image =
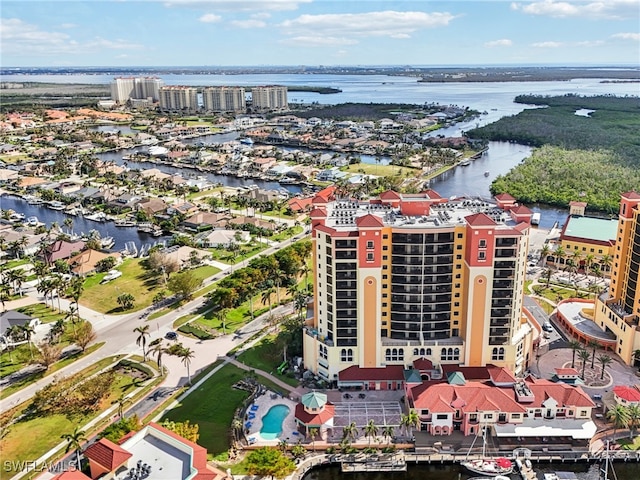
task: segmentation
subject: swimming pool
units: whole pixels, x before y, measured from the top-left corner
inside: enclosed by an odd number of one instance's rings
[[[270,440],[277,439],[282,431],[282,425],[284,420],[290,412],[290,407],[280,404],[271,407],[267,413],[262,418],[262,422],[263,424],[260,433],[261,437],[266,440]]]

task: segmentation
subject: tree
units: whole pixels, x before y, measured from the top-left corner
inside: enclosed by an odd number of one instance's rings
[[[585,349],[581,349],[578,354],[580,358],[582,361],[582,378],[584,381],[585,373],[585,369],[587,362],[591,356],[591,354],[586,350]]]
[[[202,285],[202,279],[198,278],[192,271],[186,271],[177,274],[170,278],[167,284],[168,289],[179,296],[184,299],[190,299],[195,291],[199,289]]]
[[[246,463],[248,473],[252,475],[263,476],[269,476],[272,478],[284,478],[293,472],[296,468],[295,463],[279,450],[275,448],[263,447],[253,451],[248,455]]]
[[[553,255],[555,259],[554,265],[557,271],[558,265],[561,259],[563,259],[566,257],[566,253],[564,249],[561,245],[558,245],[555,250],[554,249]]]
[[[604,377],[605,370],[606,366],[607,366],[613,362],[613,359],[609,356],[605,354],[598,356],[598,361],[602,367],[600,379],[603,379]]]
[[[162,345],[162,339],[156,339],[149,344],[149,348],[148,353],[155,354],[156,358],[157,365],[161,376],[163,375],[162,360],[163,353],[167,353],[167,349]]]
[[[48,370],[49,367],[59,359],[61,352],[61,347],[58,345],[53,345],[45,342],[40,345],[39,348],[40,355],[38,361],[42,365]]]
[[[182,422],[175,422],[166,420],[165,422],[161,423],[161,427],[162,426],[184,438],[192,442],[196,443],[199,438],[199,424],[191,424],[189,420]]]
[[[80,427],[76,426],[72,433],[68,433],[62,434],[60,438],[67,441],[67,445],[65,451],[65,453],[72,449],[76,452],[76,467],[79,471],[81,468],[81,463],[80,459],[81,445],[82,443],[87,441],[84,431],[79,429]]]
[[[49,334],[49,338],[50,342],[58,342],[59,338],[64,332],[65,328],[64,323],[64,319],[58,319],[51,327]]]
[[[372,437],[376,437],[377,436],[379,432],[379,428],[378,427],[375,423],[373,419],[370,419],[364,429],[365,436],[367,436],[369,441],[369,446],[371,445],[371,441]]]
[[[123,416],[124,408],[127,405],[131,403],[131,399],[126,396],[122,393],[117,399],[112,402],[112,404],[117,404],[117,412],[119,419],[119,420],[123,420]]]
[[[117,298],[117,302],[121,307],[122,310],[128,310],[133,308],[135,304],[135,297],[130,293],[121,293]]]
[[[30,354],[32,359],[33,359],[33,355],[31,339],[33,335],[35,332],[34,328],[30,325],[29,324],[25,324],[20,326],[19,326],[24,338],[25,338],[29,346]]]
[[[582,349],[582,345],[579,341],[575,340],[571,340],[568,345],[572,350],[572,364],[571,368],[575,368],[575,361],[576,353],[580,350]]]
[[[351,422],[350,424],[344,427],[343,428],[343,440],[347,440],[350,442],[354,442],[357,437],[359,433],[357,426],[355,422]]]
[[[596,351],[599,347],[600,346],[599,342],[598,342],[594,340],[590,340],[587,345],[588,347],[592,349],[591,360],[591,369],[593,369],[594,368],[594,364]]]
[[[155,294],[152,300],[153,304],[156,305],[160,304],[162,302],[166,299],[166,292],[163,290]]]
[[[640,424],[640,407],[636,404],[632,404],[627,407],[629,417],[630,439],[634,438],[636,429]]]
[[[628,426],[630,418],[628,410],[624,405],[617,404],[614,408],[608,411],[606,415],[608,419],[612,421],[614,425],[614,433],[613,435],[615,439],[615,434],[618,428],[624,428]]]
[[[78,345],[84,353],[86,348],[90,343],[96,339],[97,335],[92,325],[89,321],[85,321],[79,325],[74,335],[72,336],[74,343]]]
[[[142,325],[138,327],[134,328],[133,332],[138,334],[136,341],[136,346],[142,346],[143,354],[143,358],[146,363],[146,354],[147,356],[146,347],[146,342],[148,337],[150,337],[149,329],[149,325],[147,323],[146,325]]]
[[[411,409],[407,415],[401,415],[401,425],[405,428],[405,432],[410,436],[412,435],[412,431],[413,427],[418,427],[420,423],[418,414],[415,409]]]
[[[394,427],[390,425],[386,425],[388,426],[384,426],[382,430],[382,435],[387,439],[389,439],[389,441],[393,438],[394,432]]]
[[[271,314],[272,308],[272,302],[271,297],[273,293],[274,289],[273,288],[269,288],[265,290],[264,290],[261,297],[263,305],[268,303],[269,307],[269,311]]]
[[[312,428],[310,428],[308,432],[309,436],[312,440],[312,448],[315,453],[315,440],[319,433],[319,429],[314,427]]]
[[[110,270],[115,266],[117,261],[116,260],[113,256],[109,256],[107,257],[102,259],[97,262],[96,263],[95,267],[97,272],[106,272]]]
[[[551,253],[551,250],[548,244],[549,243],[545,243],[541,249],[540,252],[540,256],[542,263],[543,266],[548,264],[548,257]]]
[[[194,358],[194,351],[189,348],[183,347],[177,355],[181,358],[181,362],[185,365],[187,369],[188,383],[191,384],[190,367],[191,359]]]

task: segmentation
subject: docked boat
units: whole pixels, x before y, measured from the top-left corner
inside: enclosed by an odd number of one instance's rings
[[[33,205],[39,205],[45,202],[40,198],[33,195],[25,195],[23,198],[28,204]]]
[[[116,227],[134,227],[136,226],[136,222],[131,220],[116,220],[114,223]]]
[[[33,227],[38,226],[40,222],[36,216],[31,216],[27,218],[26,223],[29,226]]]
[[[254,143],[252,139],[248,137],[244,137],[240,139],[240,143],[246,145],[253,145]]]
[[[150,232],[152,236],[157,237],[162,236],[163,234],[163,230],[160,228],[155,228]]]
[[[154,226],[153,224],[149,222],[144,222],[146,223],[141,223],[137,225],[137,229],[139,232],[150,233],[154,230]]]
[[[115,243],[114,237],[108,236],[100,239],[101,247],[104,249],[108,249],[113,247]]]
[[[85,215],[84,218],[90,220],[98,222],[105,222],[107,221],[107,217],[105,213],[103,212],[97,212],[89,215]]]
[[[17,222],[21,222],[25,219],[25,215],[23,213],[19,213],[15,212],[13,213],[11,213],[9,217],[9,221],[17,223]]]
[[[577,476],[574,472],[566,471],[556,471],[558,472],[544,473],[543,480],[578,480]]]
[[[469,166],[471,164],[471,160],[469,159],[465,159],[459,162],[460,167],[461,166]]]
[[[54,200],[55,201],[52,201],[48,202],[47,206],[51,209],[56,210],[62,210],[65,208],[65,204],[63,202]]]
[[[483,443],[482,448],[482,453],[480,458],[470,459],[460,462],[461,465],[469,471],[475,474],[492,477],[510,475],[513,471],[513,465],[512,461],[504,457],[499,457],[493,458],[486,455],[486,427],[483,431],[482,439]],[[475,437],[469,449],[469,455],[478,437]]]
[[[467,480],[510,480],[510,477],[503,475],[498,475],[490,477],[486,476],[478,477],[471,477]]]

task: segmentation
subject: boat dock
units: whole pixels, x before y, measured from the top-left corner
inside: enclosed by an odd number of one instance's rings
[[[345,456],[340,460],[342,473],[349,472],[398,472],[407,470],[407,465],[403,452],[397,452],[399,453],[370,455],[364,454],[359,454]]]

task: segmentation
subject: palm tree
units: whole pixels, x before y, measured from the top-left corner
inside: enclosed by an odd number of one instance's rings
[[[582,349],[582,345],[579,341],[575,340],[571,340],[568,345],[572,350],[572,364],[571,368],[575,368],[575,359],[577,351],[578,351]]]
[[[162,345],[162,339],[156,339],[149,344],[149,349],[147,353],[155,354],[156,358],[156,362],[161,376],[163,375],[162,360],[163,353],[167,353],[167,349]]]
[[[630,418],[628,410],[624,405],[617,404],[614,408],[608,411],[606,415],[608,419],[613,421],[614,427],[614,433],[613,435],[615,439],[616,429],[621,428],[628,427]]]
[[[640,422],[640,406],[636,404],[632,404],[627,407],[627,409],[629,416],[630,437],[631,439],[635,436],[635,432]]]
[[[594,365],[596,350],[599,348],[600,344],[595,340],[590,340],[587,345],[587,347],[592,349],[591,362],[591,369],[595,368],[594,367]]]
[[[542,248],[540,252],[540,256],[542,263],[543,266],[548,264],[548,257],[551,253],[551,249],[547,243],[545,243]]]
[[[591,355],[587,350],[583,349],[581,349],[578,354],[578,355],[582,361],[582,378],[584,381],[586,362],[587,364],[587,362],[591,356]]]
[[[610,254],[606,254],[602,256],[600,260],[601,270],[608,273],[610,272],[610,268],[613,261],[613,259]]]
[[[409,434],[412,435],[412,431],[413,427],[419,428],[420,422],[419,416],[416,410],[415,409],[411,409],[406,417],[407,427],[409,430]]]
[[[117,411],[119,419],[122,420],[123,418],[124,407],[128,404],[131,403],[131,399],[127,397],[123,394],[121,394],[117,399],[112,402],[112,404],[117,404],[118,408],[118,411]]]
[[[558,264],[560,260],[560,259],[564,259],[566,257],[566,253],[564,249],[561,245],[558,245],[554,251],[552,255],[556,258],[555,259],[554,265],[557,271],[558,268]]]
[[[268,303],[269,307],[269,311],[271,314],[272,308],[272,304],[271,297],[273,293],[274,288],[269,288],[265,290],[264,290],[262,294],[262,303],[263,305]]]
[[[601,365],[602,368],[601,373],[600,379],[603,379],[604,377],[605,370],[606,366],[607,366],[613,362],[613,359],[609,356],[605,354],[598,356],[598,361]]]
[[[543,279],[544,277],[546,281],[546,287],[549,288],[551,276],[552,276],[553,272],[552,268],[546,267],[542,274]]]
[[[149,325],[143,325],[138,327],[134,328],[133,332],[138,334],[136,341],[136,345],[139,346],[141,345],[143,350],[143,358],[146,363],[146,354],[147,356],[146,348],[146,342],[148,337],[150,337],[149,329]]]
[[[67,217],[63,222],[64,226],[67,227],[68,232],[71,236],[74,223],[74,221],[71,217]]]
[[[371,444],[371,438],[377,436],[379,432],[379,428],[378,427],[375,423],[373,419],[370,419],[366,426],[364,427],[364,431],[365,435],[368,437],[369,443],[369,447]]]
[[[83,293],[84,287],[84,280],[80,277],[74,277],[70,282],[68,292],[75,304],[75,310],[78,315],[79,320],[79,299]]]
[[[357,437],[359,432],[357,426],[355,422],[351,422],[350,424],[344,427],[343,428],[343,440],[347,440],[350,442],[354,442]]]
[[[121,293],[117,298],[117,302],[121,307],[123,310],[127,310],[133,308],[135,300],[135,297],[130,293]]]
[[[188,348],[182,348],[178,354],[181,359],[182,363],[185,365],[187,369],[188,383],[191,384],[190,367],[191,359],[194,358],[194,351],[187,347]]]
[[[72,449],[76,451],[76,459],[77,463],[76,467],[79,471],[81,468],[80,454],[81,448],[81,444],[87,441],[84,431],[79,429],[80,427],[76,426],[72,433],[62,434],[60,438],[67,441],[67,446],[65,450],[65,453]]]
[[[382,430],[382,434],[384,437],[389,439],[389,441],[393,438],[394,432],[394,427],[390,425],[385,425]],[[386,442],[389,443],[391,442]]]
[[[312,440],[312,448],[315,453],[315,439],[319,433],[319,432],[318,428],[313,427],[315,428],[310,428],[308,432],[309,436]]]
[[[20,329],[29,346],[30,354],[30,355],[33,360],[33,356],[32,345],[31,340],[32,336],[35,332],[34,328],[30,325],[29,324],[25,324],[20,326]]]

